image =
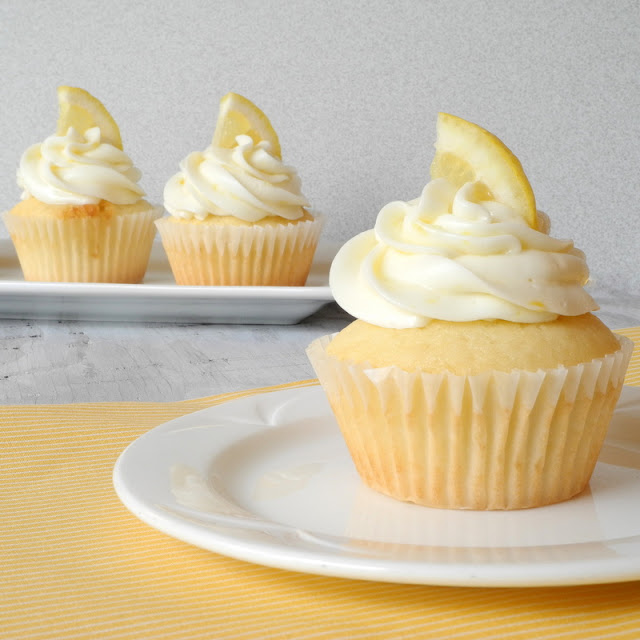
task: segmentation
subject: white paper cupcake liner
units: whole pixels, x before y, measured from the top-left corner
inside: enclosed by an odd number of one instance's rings
[[[169,218],[161,218],[156,223],[177,284],[190,285],[268,285],[301,286],[305,284],[323,225],[323,217],[317,216],[312,220],[291,224],[240,226],[177,222]]]
[[[397,499],[446,508],[491,509],[518,509],[560,502],[582,492],[590,479],[622,386],[634,343],[619,335],[620,349],[614,353],[581,365],[531,372],[518,369],[509,373],[494,371],[476,375],[409,373],[397,367],[375,368],[330,357],[325,350],[333,336],[326,336],[313,342],[306,351],[328,398],[360,476],[368,486]]]
[[[13,241],[25,279],[32,281],[137,283],[142,281],[147,267],[155,232],[154,221],[162,215],[162,208],[151,207],[144,211],[113,216],[108,219],[98,217],[58,218],[41,216],[25,217],[12,215],[9,211],[3,214],[3,219]]]

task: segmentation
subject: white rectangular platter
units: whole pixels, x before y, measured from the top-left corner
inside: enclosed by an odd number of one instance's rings
[[[148,269],[143,284],[25,282],[10,239],[0,237],[0,318],[182,323],[283,324],[295,324],[333,300],[328,283],[329,267],[339,245],[320,242],[307,283],[304,287],[216,287],[176,285],[163,249],[159,241],[154,243]]]

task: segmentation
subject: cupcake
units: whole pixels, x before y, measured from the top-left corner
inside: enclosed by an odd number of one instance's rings
[[[341,248],[331,266],[330,285],[337,302],[357,319],[338,334],[317,339],[307,351],[339,424],[359,475],[367,486],[396,499],[433,507],[459,509],[522,509],[565,501],[584,490],[590,479],[621,389],[632,348],[631,340],[615,335],[591,312],[599,308],[583,287],[589,278],[585,257],[570,241],[550,237],[548,217],[537,210],[532,190],[519,162],[501,141],[477,125],[440,113],[432,179],[415,201],[390,203],[379,212],[374,229],[354,237]]]
[[[23,189],[22,201],[2,216],[16,250],[25,280],[34,281],[138,283],[142,281],[148,262],[155,231],[154,220],[162,215],[161,209],[153,206],[143,199],[144,192],[138,184],[141,174],[123,150],[118,127],[102,104],[88,92],[78,88],[58,87],[60,111],[56,134],[27,149],[21,159],[17,177],[19,186]]]
[[[170,216],[155,221],[176,282],[181,285],[304,285],[310,270],[322,226],[322,219],[308,210],[308,202],[300,191],[300,180],[294,169],[282,163],[278,138],[267,118],[253,103],[237,94],[229,93],[222,100],[212,144],[203,151],[190,153],[180,164],[180,171],[167,182],[164,191],[164,205]]]

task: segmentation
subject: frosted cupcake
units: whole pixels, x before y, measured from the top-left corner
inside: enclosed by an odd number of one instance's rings
[[[3,216],[16,250],[25,279],[32,281],[136,283],[142,281],[148,262],[155,230],[154,222],[162,213],[161,209],[148,204],[138,183],[141,173],[123,150],[118,127],[102,104],[83,89],[59,86],[58,93],[60,112],[56,134],[26,150],[21,159],[18,171],[18,184],[23,190],[22,201]]]
[[[300,180],[294,169],[282,163],[278,138],[265,115],[245,97],[230,93],[223,97],[212,144],[203,151],[190,153],[180,164],[180,171],[167,182],[164,192],[164,205],[170,215],[156,222],[176,283],[184,285],[277,285],[300,286],[305,284],[314,257],[323,221],[308,210],[308,202],[300,190]]]
[[[390,203],[380,211],[374,229],[356,236],[342,247],[331,266],[330,285],[338,303],[358,319],[336,335],[312,342],[307,352],[330,402],[360,476],[369,487],[398,499],[440,508],[519,509],[564,501],[583,491],[590,479],[623,383],[632,347],[631,340],[612,334],[591,312],[598,307],[583,287],[589,277],[584,255],[569,241],[548,236],[548,218],[536,210],[532,192],[518,160],[496,137],[471,123],[441,113],[431,181],[415,201]]]

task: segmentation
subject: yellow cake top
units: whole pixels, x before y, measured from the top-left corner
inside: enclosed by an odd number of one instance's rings
[[[593,314],[571,317],[559,317],[555,322],[541,323],[516,323],[504,321],[480,321],[461,323],[433,321],[423,328],[395,330],[383,328],[357,320],[336,335],[327,348],[328,354],[342,360],[368,364],[375,368],[395,366],[410,372],[440,373],[445,371],[458,375],[472,375],[492,370],[508,372],[517,369],[533,371],[573,365],[599,358],[618,350],[620,345],[613,333]]]

